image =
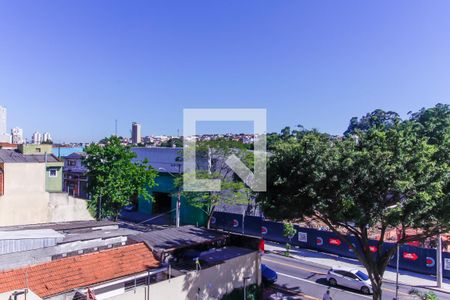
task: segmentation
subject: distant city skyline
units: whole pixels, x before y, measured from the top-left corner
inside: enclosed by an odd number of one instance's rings
[[[333,134],[342,134],[353,116],[361,116],[378,108],[397,112],[404,118],[408,111],[450,102],[450,40],[447,35],[450,30],[450,1],[434,1],[432,6],[420,1],[379,1],[375,2],[341,1],[308,2],[300,1],[199,1],[194,3],[185,1],[165,2],[82,1],[70,2],[38,2],[25,0],[25,2],[1,1],[0,9],[0,104],[8,109],[8,128],[21,127],[28,139],[35,130],[51,132],[55,142],[88,142],[97,140],[115,133],[115,120],[118,119],[118,135],[131,137],[131,124],[134,120],[142,125],[142,135],[181,135],[183,108],[267,108],[268,132],[279,131],[286,126],[294,127],[299,124]],[[203,125],[204,132],[250,132],[245,124]]]

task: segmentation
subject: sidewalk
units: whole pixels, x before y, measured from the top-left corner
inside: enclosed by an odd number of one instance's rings
[[[364,272],[366,272],[364,267],[357,260],[326,253],[295,247],[290,250],[290,256],[294,258],[312,263],[330,267],[356,268]],[[399,283],[438,291],[450,294],[450,280],[445,278],[443,280],[442,288],[438,289],[436,286],[436,278],[432,276],[404,270],[400,270],[399,275]],[[284,245],[279,244],[267,241],[265,241],[265,250],[268,252],[280,253],[285,251]],[[394,268],[388,267],[384,274],[384,280],[395,282],[396,280],[396,271]]]

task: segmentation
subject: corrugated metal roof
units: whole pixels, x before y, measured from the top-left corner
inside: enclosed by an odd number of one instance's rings
[[[79,229],[98,228],[107,227],[111,226],[118,227],[119,223],[111,221],[97,221],[93,220],[91,221],[76,221],[48,223],[31,224],[0,227],[0,230],[4,231],[34,229],[53,229],[57,231],[71,231]]]
[[[182,148],[176,148],[154,147],[146,148],[140,147],[136,147],[131,149],[132,151],[136,153],[137,157],[133,159],[134,161],[141,162],[146,159],[151,166],[159,172],[182,173],[183,169],[182,164]]]
[[[32,239],[49,238],[60,239],[64,238],[64,235],[59,233],[54,230],[50,229],[42,229],[38,230],[29,230],[7,231],[0,231],[0,240],[15,240]]]
[[[151,248],[156,251],[170,251],[183,248],[212,242],[226,239],[226,235],[222,233],[193,226],[184,226],[177,228],[171,228],[163,230],[157,230],[128,237],[137,242],[144,242]]]

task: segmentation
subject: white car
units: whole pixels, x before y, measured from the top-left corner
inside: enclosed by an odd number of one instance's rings
[[[360,291],[365,294],[370,294],[373,292],[371,283],[369,277],[364,273],[356,269],[335,269],[333,268],[328,271],[327,277],[328,283],[329,281],[330,286],[334,286],[338,285],[346,287]]]

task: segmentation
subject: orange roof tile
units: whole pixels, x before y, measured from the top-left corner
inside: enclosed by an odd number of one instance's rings
[[[0,293],[25,288],[28,281],[28,288],[40,297],[46,297],[58,294],[78,288],[84,287],[122,277],[146,271],[146,270],[159,267],[159,263],[154,256],[150,249],[143,243],[140,243],[116,248],[93,253],[61,259],[45,263],[8,271],[0,273]]]

